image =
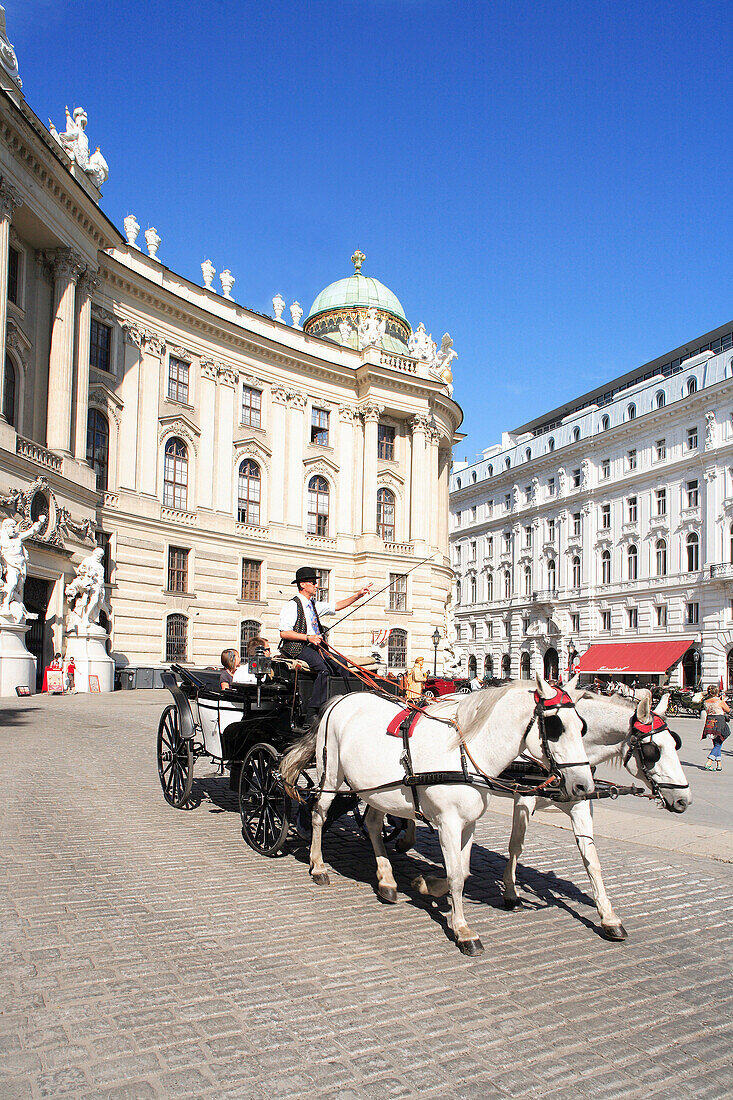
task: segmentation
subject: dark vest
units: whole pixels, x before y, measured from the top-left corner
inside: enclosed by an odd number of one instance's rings
[[[294,632],[299,633],[307,634],[308,630],[305,613],[302,602],[299,597],[293,597],[293,601],[296,605],[296,621],[293,628]],[[299,641],[287,640],[281,640],[280,645],[280,649],[285,656],[292,658],[298,657],[303,649],[305,643]],[[325,632],[320,623],[314,604],[313,608],[318,628],[320,633],[325,636]]]

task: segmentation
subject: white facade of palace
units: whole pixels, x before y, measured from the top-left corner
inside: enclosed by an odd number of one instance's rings
[[[135,218],[125,219],[125,237],[107,220],[98,203],[107,165],[75,153],[28,108],[6,47],[0,55],[0,346],[5,369],[0,426],[0,517],[16,515],[25,527],[44,511],[50,516],[44,529],[26,544],[30,557],[25,603],[38,616],[27,639],[41,666],[64,645],[65,586],[96,539],[107,546],[111,647],[118,664],[159,664],[170,659],[217,666],[220,651],[260,630],[275,641],[280,607],[295,592],[290,583],[300,564],[322,569],[322,593],[337,601],[368,582],[387,591],[348,619],[332,639],[339,649],[367,657],[373,631],[390,625],[389,662],[396,668],[433,651],[430,636],[444,621],[444,605],[453,580],[448,555],[448,488],[451,448],[462,414],[451,398],[450,371],[436,369],[435,354],[417,355],[398,300],[381,284],[358,273],[364,258],[355,253],[356,273],[326,289],[301,327],[302,310],[294,302],[291,325],[280,319],[285,303],[276,295],[273,319],[243,308],[231,296],[232,277],[221,273],[222,295],[211,287],[213,270],[203,263],[204,287],[171,272],[159,259],[160,238],[154,229],[145,233],[148,255],[138,248]]]
[[[475,664],[478,674],[528,676],[537,670],[565,676],[576,654],[583,654],[591,643],[671,639],[691,642],[693,648],[673,675],[673,681],[694,682],[697,669],[706,682],[733,682],[733,321],[507,434],[474,463],[455,463],[451,477],[451,552],[456,574],[455,628],[464,669]]]

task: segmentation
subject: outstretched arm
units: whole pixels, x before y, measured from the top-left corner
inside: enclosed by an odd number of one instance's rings
[[[370,583],[349,597],[336,603],[335,606],[335,611],[338,612],[352,605],[359,599],[369,594],[372,586],[372,584]]]
[[[41,515],[33,525],[25,531],[19,534],[19,538],[23,541],[30,537],[34,536],[45,524],[47,517],[46,515]]]

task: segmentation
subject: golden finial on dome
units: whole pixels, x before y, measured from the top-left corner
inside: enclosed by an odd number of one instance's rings
[[[366,257],[358,248],[352,256],[351,260],[354,265],[356,274],[360,274],[362,265],[366,258]]]

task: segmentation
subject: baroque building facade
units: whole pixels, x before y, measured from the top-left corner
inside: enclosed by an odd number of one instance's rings
[[[408,353],[410,328],[397,298],[380,284],[357,293],[351,276],[334,283],[310,327],[294,302],[291,326],[282,321],[283,300],[276,295],[273,319],[244,308],[231,297],[232,275],[221,272],[223,295],[212,289],[212,264],[202,264],[203,287],[173,272],[158,260],[159,234],[146,230],[147,255],[135,243],[140,225],[129,215],[122,236],[99,207],[107,167],[101,154],[85,156],[85,112],[68,113],[66,134],[44,126],[28,106],[6,47],[0,72],[0,339],[4,376],[0,422],[0,507],[25,527],[45,512],[46,526],[25,544],[30,556],[25,606],[36,615],[27,640],[41,670],[53,652],[64,648],[65,586],[96,540],[105,547],[112,651],[118,664],[156,665],[173,659],[201,665],[217,664],[220,651],[260,631],[276,641],[279,610],[299,564],[318,568],[322,595],[337,600],[369,582],[386,592],[347,619],[335,640],[339,648],[365,656],[375,631],[392,628],[385,656],[395,670],[432,651],[430,635],[441,624],[452,577],[448,554],[449,466],[461,411],[431,363]],[[339,340],[337,315],[346,311],[362,333],[358,339]],[[393,331],[401,339],[382,342]]]
[[[457,579],[454,596],[457,649],[464,665],[482,675],[528,677],[537,671],[564,676],[592,643],[667,640],[689,641],[690,646],[672,681],[693,684],[699,679],[733,686],[733,321],[503,436],[501,443],[486,449],[476,463],[455,462],[451,479],[451,552]]]

